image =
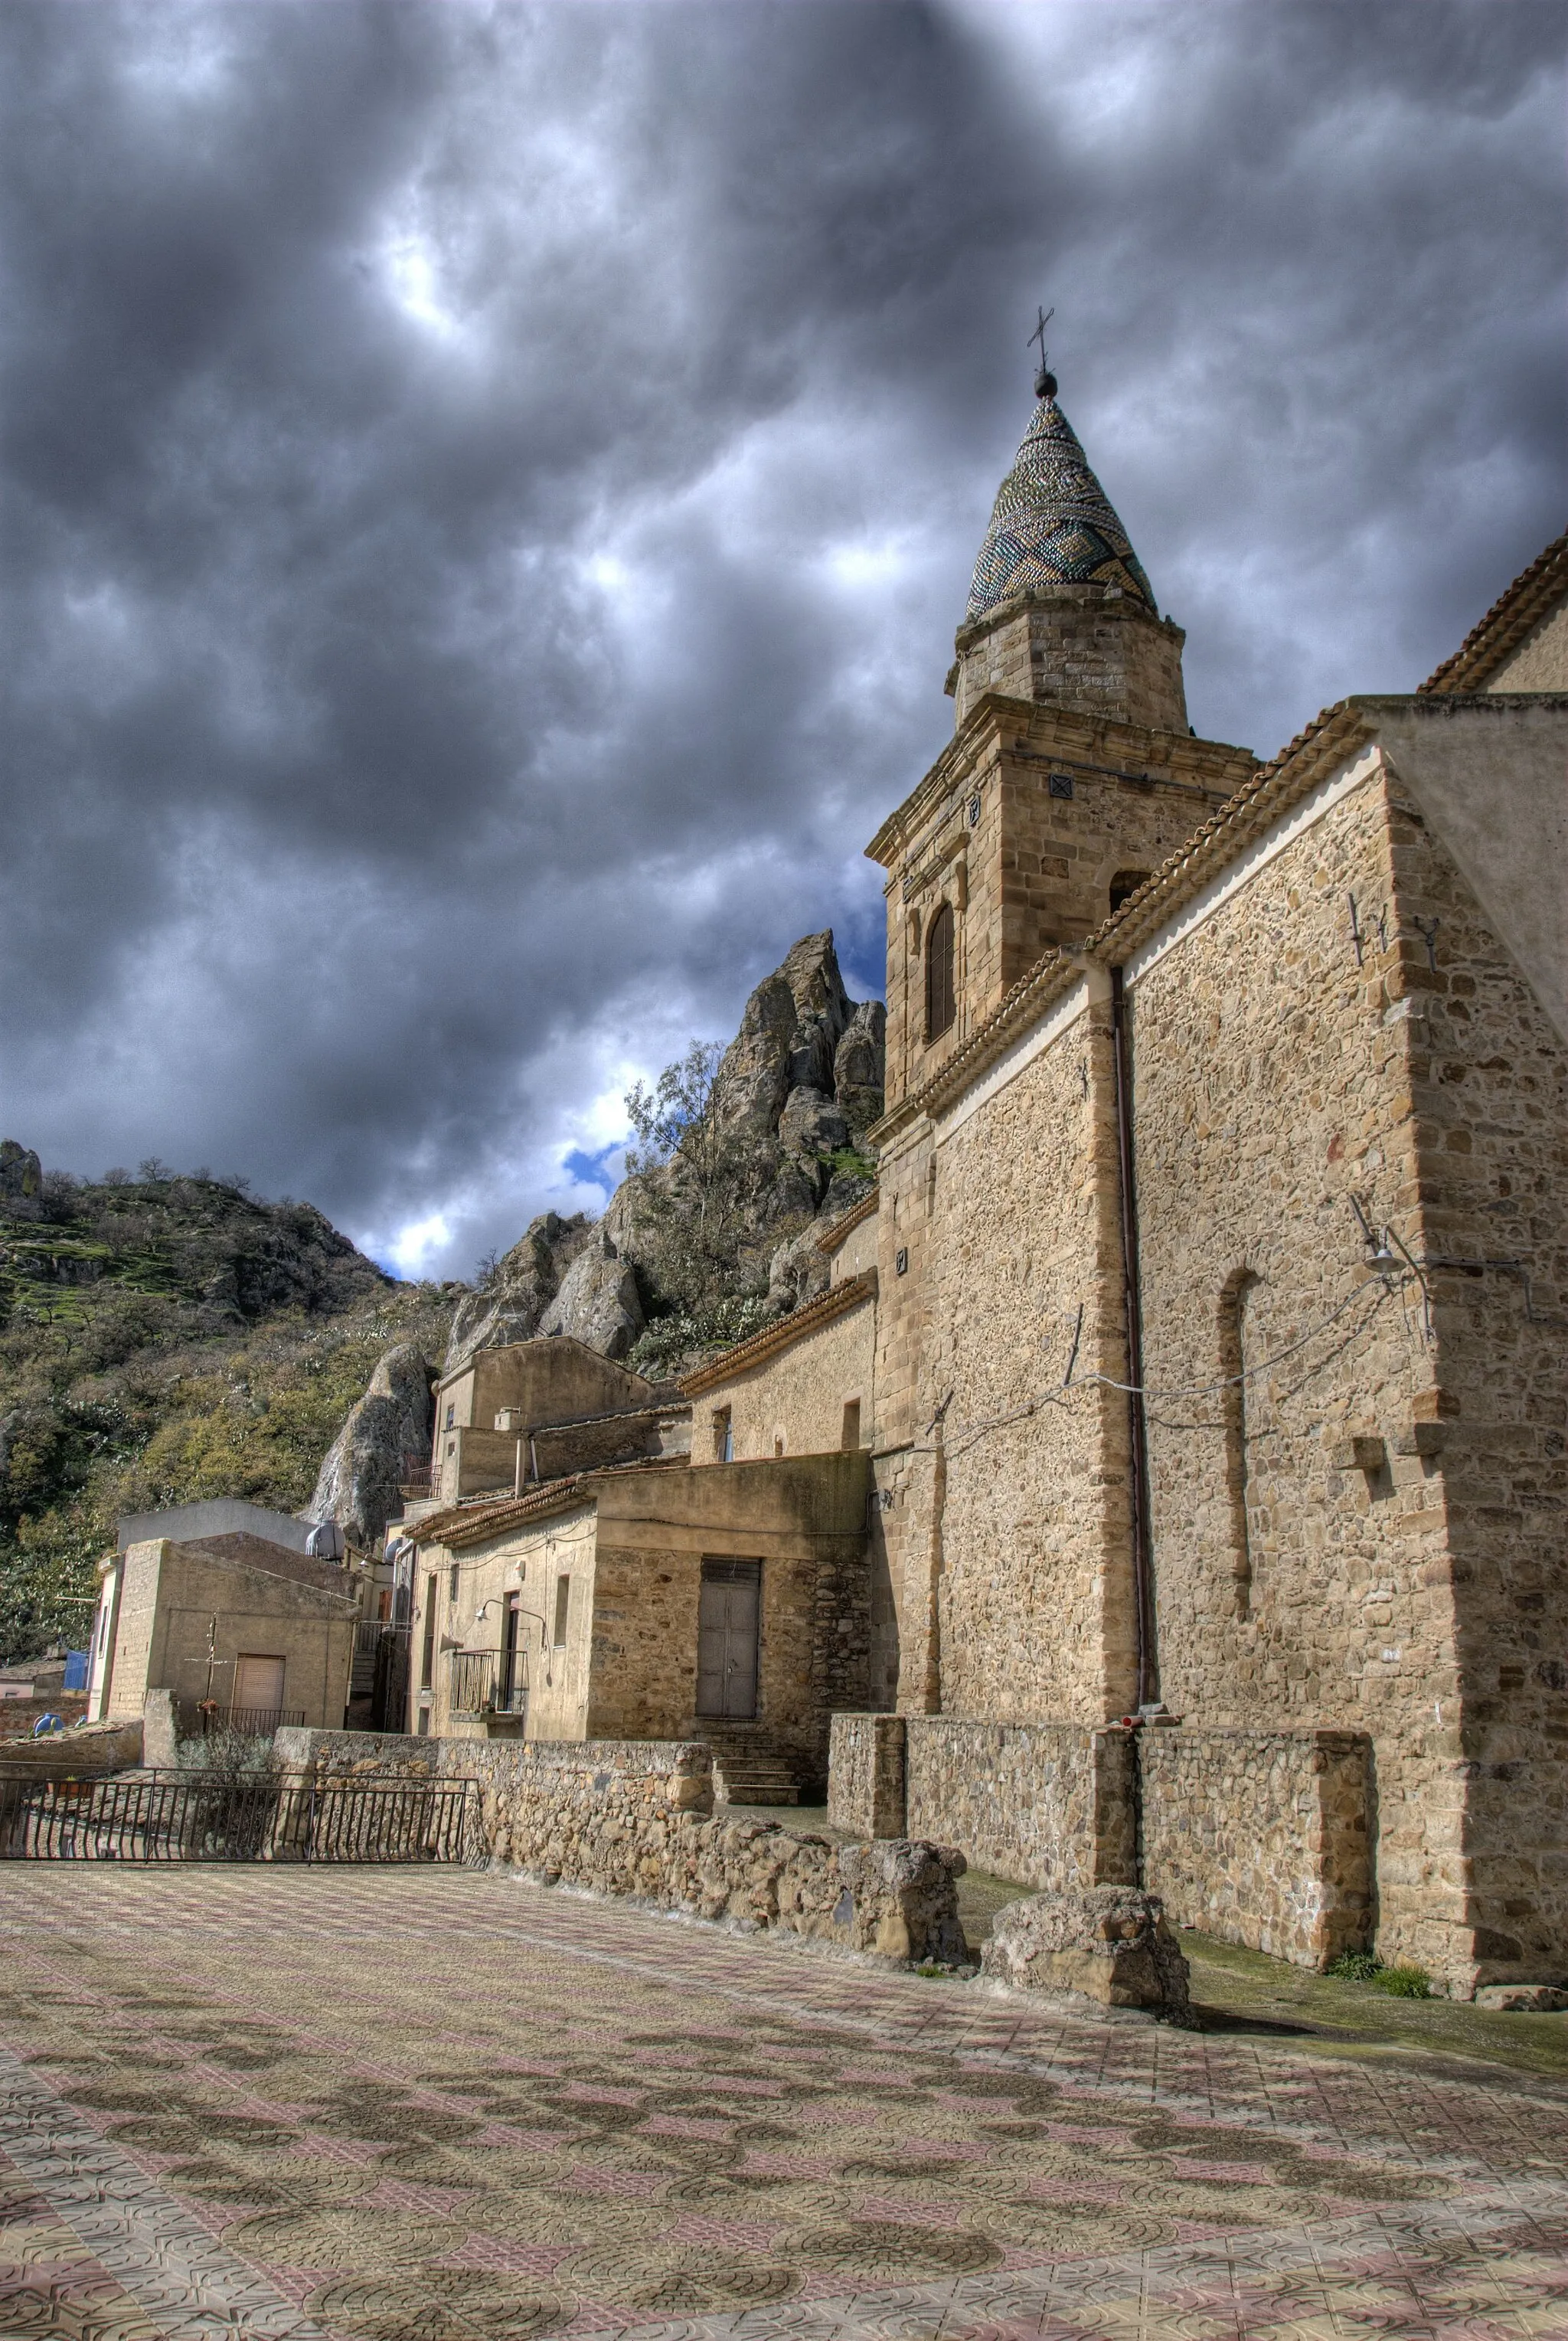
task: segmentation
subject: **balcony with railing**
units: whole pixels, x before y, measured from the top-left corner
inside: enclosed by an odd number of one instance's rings
[[[526,1714],[528,1696],[527,1671],[523,1655],[519,1651],[511,1669],[506,1667],[502,1651],[491,1650],[451,1652],[449,1659],[449,1713],[454,1718],[498,1717],[521,1718]]]

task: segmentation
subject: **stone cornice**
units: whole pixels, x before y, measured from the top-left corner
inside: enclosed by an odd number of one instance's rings
[[[1262,768],[1071,955],[1052,948],[1007,992],[995,1011],[932,1076],[912,1091],[867,1133],[868,1141],[883,1150],[913,1121],[948,1108],[1081,978],[1086,961],[1108,969],[1120,964],[1246,844],[1315,784],[1327,764],[1338,762],[1370,736],[1370,726],[1352,701],[1325,711],[1269,764]]]
[[[693,1399],[761,1364],[874,1296],[878,1283],[874,1269],[829,1287],[828,1292],[732,1348],[680,1381],[683,1395]]]
[[[1550,610],[1568,595],[1568,536],[1567,533],[1551,544],[1512,583],[1460,645],[1419,688],[1419,694],[1469,693],[1484,690],[1487,679]]]
[[[984,735],[994,731],[996,712],[1017,703],[987,692],[976,705],[961,731],[948,743],[916,788],[885,821],[865,850],[865,856],[889,870],[907,849],[910,839],[961,777],[966,775],[986,742]]]
[[[866,850],[867,857],[891,871],[949,795],[955,793],[986,749],[997,744],[1003,753],[1035,754],[1037,742],[1048,733],[1052,762],[1137,784],[1185,786],[1226,798],[1259,767],[1249,751],[1228,743],[1200,740],[1189,734],[1158,732],[1077,710],[987,691],[978,699],[960,730],[905,802],[884,822]],[[1097,752],[1126,742],[1127,752],[1120,763],[1106,762]],[[1150,756],[1146,743],[1159,742],[1160,754]],[[1217,779],[1226,782],[1222,791],[1204,785]],[[1003,732],[1006,726],[1017,736],[1010,743]]]

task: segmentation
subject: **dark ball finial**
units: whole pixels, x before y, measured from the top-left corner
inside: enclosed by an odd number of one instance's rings
[[[1055,398],[1057,389],[1057,383],[1056,375],[1043,365],[1037,373],[1035,379],[1035,390],[1037,397],[1043,399]]]

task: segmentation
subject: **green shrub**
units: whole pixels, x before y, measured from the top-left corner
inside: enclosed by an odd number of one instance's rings
[[[1433,1997],[1429,1977],[1424,1970],[1411,1965],[1386,1966],[1374,1951],[1345,1952],[1329,1964],[1325,1972],[1330,1978],[1362,1983],[1393,1997],[1419,1999]]]
[[[1414,1966],[1397,1965],[1384,1968],[1372,1979],[1374,1988],[1394,1997],[1414,1999],[1426,1999],[1433,1997],[1430,1979],[1425,1971]]]
[[[1374,1951],[1343,1952],[1324,1970],[1328,1977],[1334,1979],[1369,1983],[1383,1971],[1383,1963]]]

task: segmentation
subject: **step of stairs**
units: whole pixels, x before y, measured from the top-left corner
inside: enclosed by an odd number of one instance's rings
[[[715,1801],[721,1804],[772,1806],[798,1805],[802,1799],[802,1787],[794,1768],[762,1735],[743,1730],[699,1726],[697,1733],[710,1746],[713,1757]]]

